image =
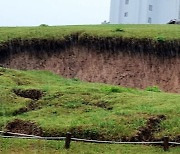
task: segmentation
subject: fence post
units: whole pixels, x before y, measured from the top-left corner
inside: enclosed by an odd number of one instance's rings
[[[71,137],[71,133],[69,132],[67,132],[65,142],[65,149],[69,149],[70,147]]]
[[[163,141],[163,147],[164,151],[168,151],[169,149],[169,137],[168,136],[164,136]]]

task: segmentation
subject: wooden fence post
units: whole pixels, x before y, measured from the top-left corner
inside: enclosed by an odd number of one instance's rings
[[[71,137],[71,133],[69,132],[67,132],[65,142],[65,149],[69,149],[70,147]]]
[[[164,136],[163,141],[163,147],[164,151],[168,151],[169,149],[169,137],[168,136]]]

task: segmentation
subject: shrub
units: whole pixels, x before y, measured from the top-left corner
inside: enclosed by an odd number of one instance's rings
[[[160,42],[165,42],[165,38],[161,36],[159,36],[158,38],[157,36],[157,41]]]
[[[152,86],[150,86],[145,89],[147,91],[156,92],[160,92],[162,91],[158,88],[160,87],[154,86],[150,87]]]
[[[112,93],[110,92],[115,93],[121,93],[125,91],[126,90],[120,87],[105,87],[101,89],[104,91],[108,92]]]
[[[48,27],[48,25],[46,24],[42,24],[38,26],[42,27]]]

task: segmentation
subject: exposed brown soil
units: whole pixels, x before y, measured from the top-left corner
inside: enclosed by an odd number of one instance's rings
[[[33,89],[24,90],[20,89],[13,89],[13,91],[16,95],[21,97],[28,98],[35,100],[39,100],[43,95],[43,92],[41,90]]]
[[[56,40],[36,40],[38,39],[30,40],[15,40],[0,47],[0,64],[6,67],[18,69],[27,69],[48,70],[68,78],[77,78],[85,81],[94,82],[100,82],[129,87],[141,88],[143,89],[149,86],[158,86],[164,91],[180,93],[180,42],[176,41],[168,42],[153,42],[147,39],[142,40],[115,38],[85,38],[87,37],[80,38],[76,35],[74,35],[63,42]]]
[[[8,123],[5,128],[7,132],[19,133],[23,134],[34,135],[41,136],[43,132],[42,129],[43,128],[41,128],[34,123],[29,121],[25,121],[17,119],[16,119],[13,121]]]

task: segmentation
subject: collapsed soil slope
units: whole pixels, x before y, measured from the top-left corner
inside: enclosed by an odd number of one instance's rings
[[[156,85],[160,87],[164,91],[180,93],[180,56],[179,58],[180,45],[179,41],[171,42],[153,42],[149,40],[135,40],[129,39],[113,40],[109,38],[103,39],[79,39],[78,36],[74,36],[63,42],[55,40],[13,40],[0,47],[0,64],[5,67],[19,69],[26,69],[49,70],[68,78],[78,78],[85,81],[94,82],[101,82],[128,87],[143,88]]]

